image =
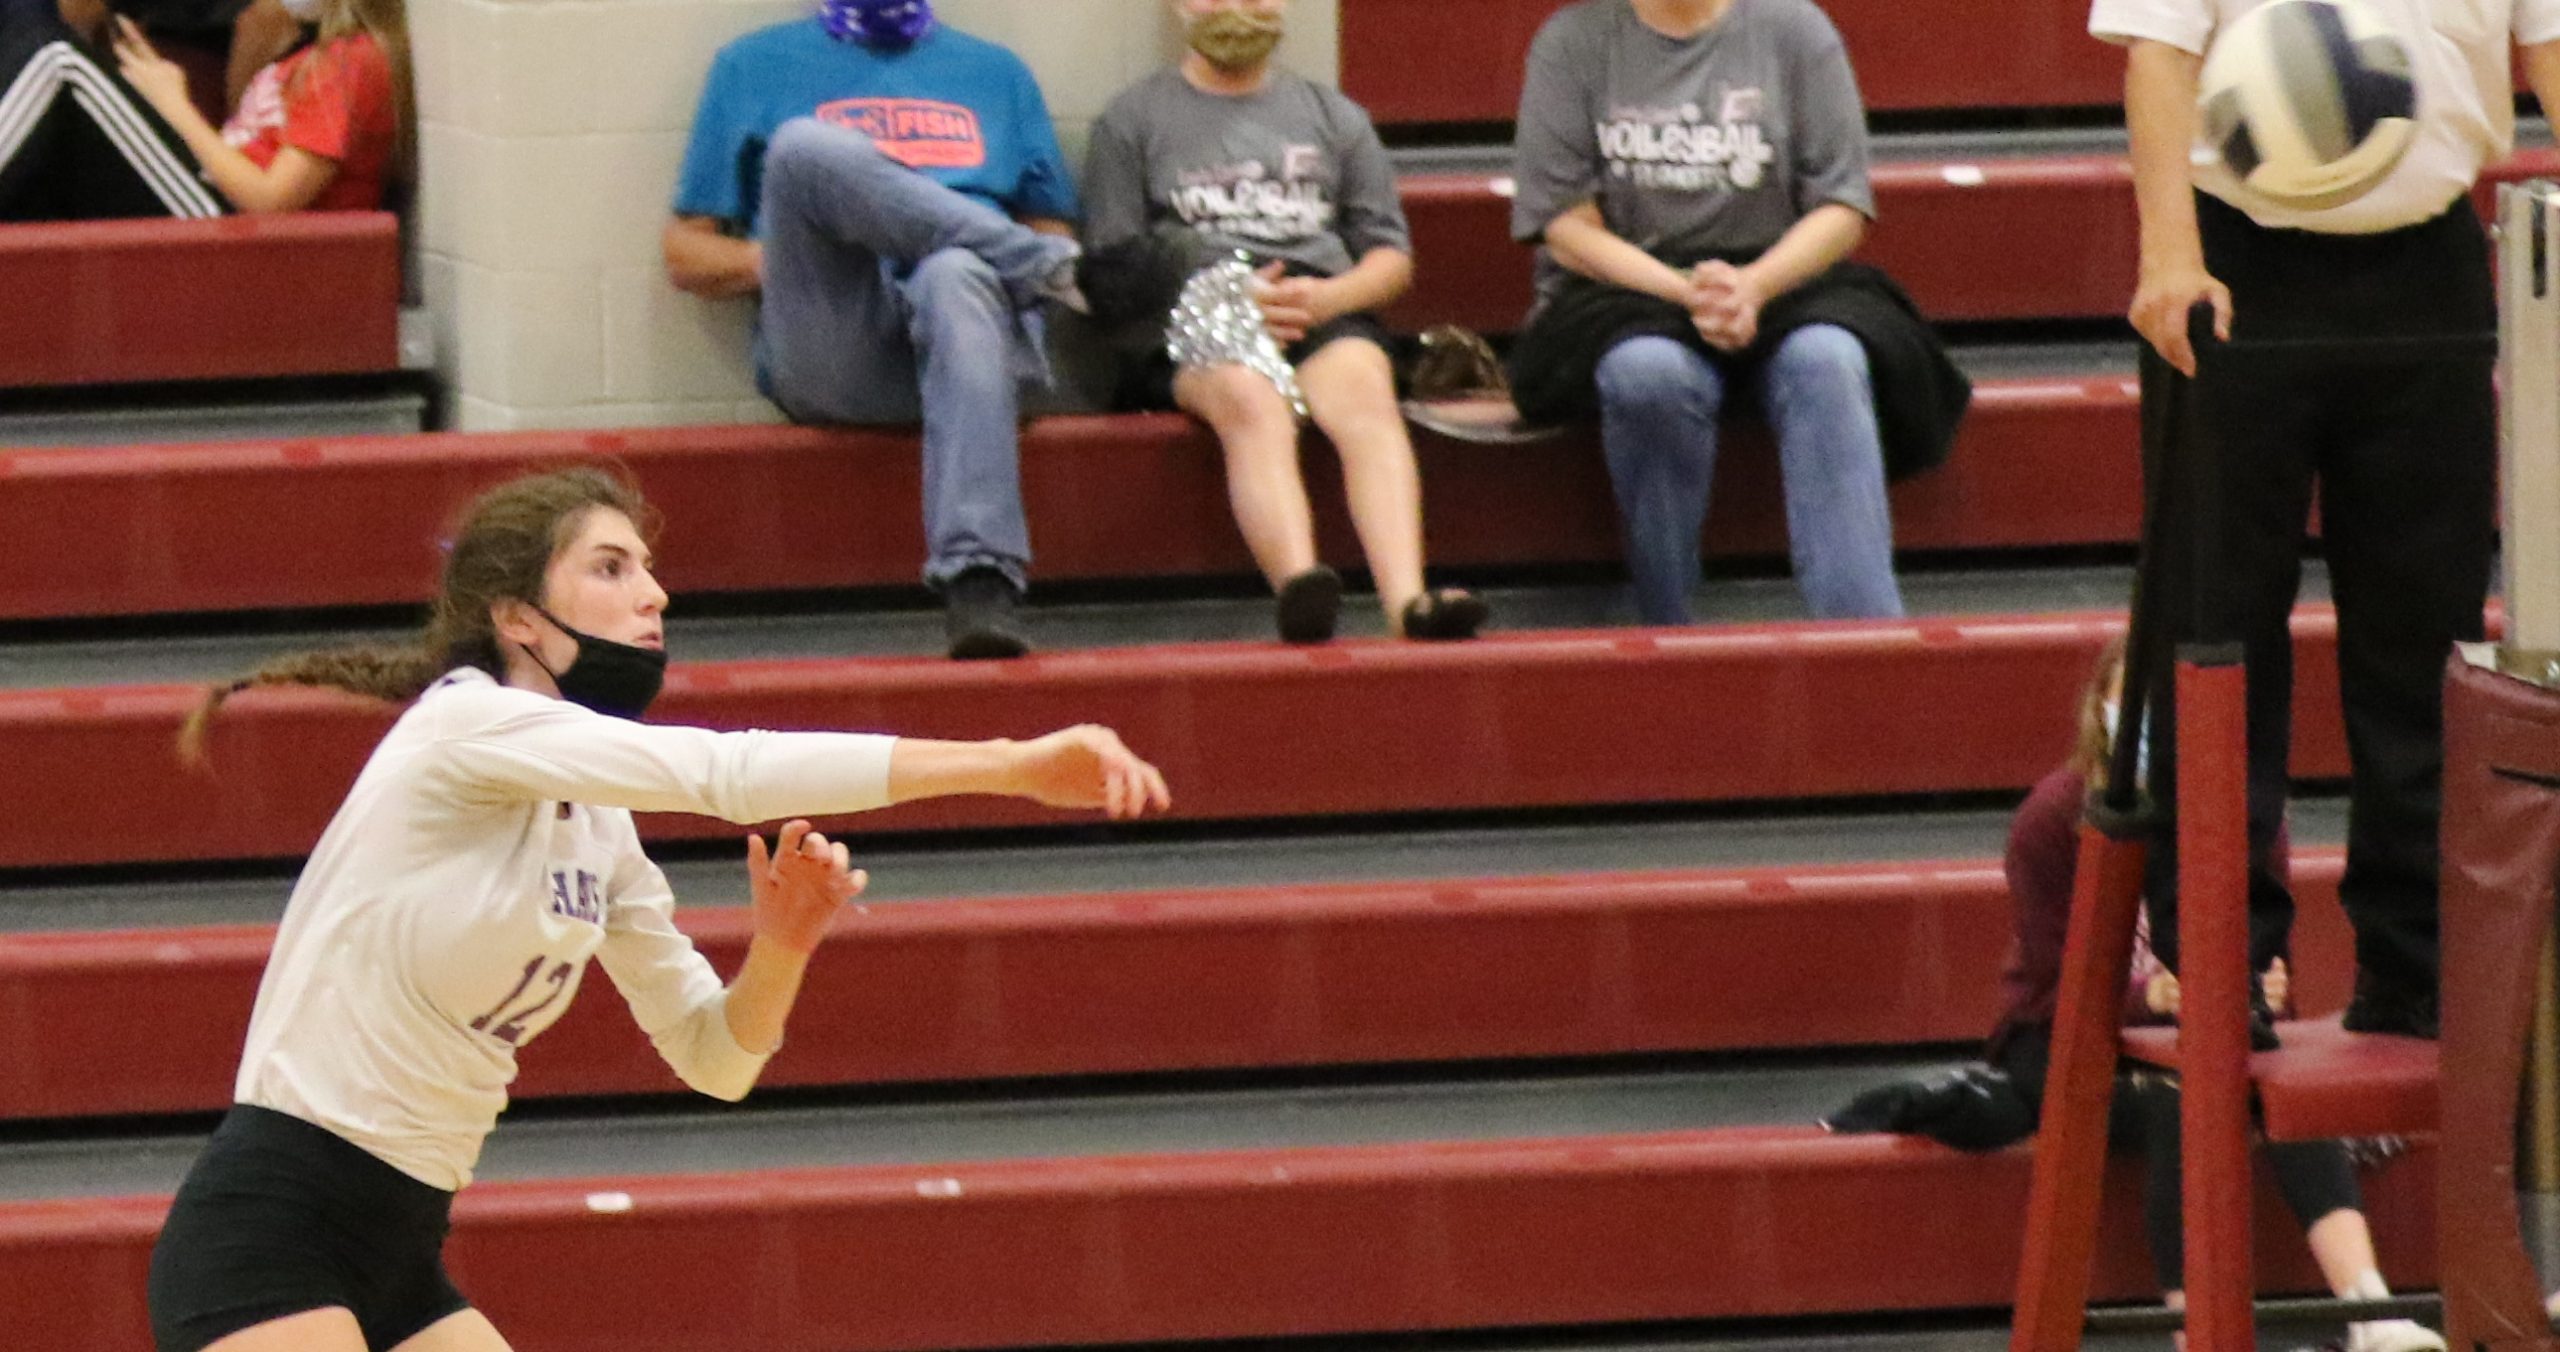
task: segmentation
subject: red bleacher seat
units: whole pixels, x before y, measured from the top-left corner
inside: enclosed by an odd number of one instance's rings
[[[1264,643],[1063,652],[1002,664],[953,664],[939,658],[680,663],[659,709],[667,721],[718,727],[886,727],[925,737],[1004,737],[1085,720],[1110,724],[1151,757],[1177,787],[1176,814],[1199,820],[1628,803],[1745,801],[2023,789],[2051,767],[2090,663],[2121,617],[2080,616],[1757,625],[1492,636],[1463,646],[1354,641],[1305,650]],[[170,740],[200,691],[187,685],[0,691],[0,761],[29,792],[0,817],[0,867],[295,856],[309,849],[389,719],[378,705],[320,691],[257,691],[237,699],[214,730],[218,783],[179,771]],[[2297,615],[2296,775],[2342,776],[2332,613],[2320,606]],[[851,832],[1060,821],[1059,815],[1015,803],[915,803],[846,820]],[[641,825],[654,838],[728,833],[706,819],[649,817]]]
[[[195,221],[142,220],[0,225],[0,296],[8,297],[8,321],[0,326],[0,389],[387,372],[398,370],[402,261],[397,219],[385,213],[314,213]]]
[[[1871,171],[1880,220],[1859,256],[1890,271],[1930,318],[1940,321],[2109,317],[2121,314],[2132,292],[2136,246],[2130,172],[2120,157],[2075,156],[1954,161],[1881,161]],[[1507,180],[1500,175],[1431,173],[1406,176],[1401,185],[1416,249],[1416,287],[1388,314],[1402,328],[1454,321],[1490,334],[1515,332],[1531,301],[1531,251],[1510,241]]]
[[[2256,1087],[2266,1133],[2274,1140],[2305,1140],[2355,1136],[2408,1135],[2434,1132],[2437,1122],[2436,1081],[2437,1043],[2408,1038],[2363,1036],[2345,1032],[2336,1019],[2286,1021],[2279,1026],[2282,1048],[2250,1056],[2249,1075]],[[2145,1063],[2175,1070],[2180,1062],[2175,1028],[2146,1028],[2127,1032],[2126,1053]]]
[[[914,584],[923,550],[916,503],[920,465],[913,432],[842,432],[763,425],[586,433],[443,434],[129,448],[0,452],[0,519],[10,522],[10,549],[0,552],[0,619],[378,604],[424,600],[448,517],[475,489],[525,470],[603,455],[627,463],[667,518],[665,579],[677,593]],[[1968,550],[2132,541],[2140,514],[2134,388],[2126,375],[2094,373],[2078,378],[1985,383],[1950,463],[1895,489],[1896,540],[1904,550]],[[1021,459],[1038,579],[1249,574],[1252,567],[1227,505],[1222,466],[1208,433],[1185,417],[1051,418],[1033,424]],[[1604,562],[1619,557],[1617,517],[1599,454],[1588,432],[1559,442],[1497,448],[1420,439],[1430,557],[1439,566]],[[1709,550],[1722,556],[1783,554],[1784,524],[1774,456],[1752,431],[1722,461]],[[1331,558],[1359,558],[1332,468],[1318,462],[1308,477]],[[246,530],[245,525],[292,519],[293,531]]]
[[[1825,0],[1823,7],[1843,36],[1871,111],[1969,108],[2034,108],[2112,105],[2121,100],[2123,59],[2117,48],[2087,36],[2087,0]],[[1566,0],[1469,0],[1460,19],[1445,0],[1342,0],[1340,36],[1342,87],[1383,125],[1507,122],[1516,114],[1527,50],[1538,28]]]
[[[476,1184],[457,1199],[447,1261],[457,1282],[517,1346],[600,1351],[866,1352],[1283,1337],[1630,1321],[1977,1308],[2002,1304],[2011,1284],[2029,1169],[2023,1149],[1976,1157],[1893,1136],[1833,1137],[1807,1125],[1517,1141],[1467,1141],[1113,1157],[880,1165],[645,1177],[615,1176],[600,1156],[592,1176]],[[144,1352],[147,1251],[167,1199],[137,1197],[0,1204],[0,1295],[17,1346]],[[2431,1284],[2433,1151],[2423,1146],[2370,1181],[2365,1199],[2395,1284]],[[2111,1169],[2098,1289],[2119,1299],[2153,1291],[2138,1221],[2139,1166],[2124,1160]],[[2258,1253],[2271,1291],[2318,1287],[2298,1232],[2267,1190]]]
[[[1233,1068],[1969,1042],[1996,1018],[2009,904],[1996,860],[931,901],[870,907],[827,940],[793,1015],[793,1037],[760,1081],[767,1086],[863,1084]],[[272,929],[239,927],[0,935],[0,1120],[216,1111],[225,1104]],[[580,1001],[526,1060],[515,1098],[680,1092],[618,1000]],[[2294,939],[2303,1008],[2324,1012],[2343,1003],[2352,942],[2334,899],[2343,853],[2333,849],[2298,856],[2295,879],[2304,908]],[[679,922],[721,971],[736,970],[752,931],[749,914],[689,898]],[[186,1009],[145,1037],[97,1011]],[[1806,1000],[1799,976],[1810,968],[1859,1000]]]
[[[1880,216],[1859,256],[1891,272],[1930,318],[1939,322],[2120,318],[2131,299],[2138,248],[2129,165],[2119,156],[2077,156],[1878,161],[1871,172]],[[1531,301],[1531,251],[1510,239],[1507,179],[1497,174],[1416,173],[1401,181],[1416,248],[1416,286],[1388,315],[1403,329],[1450,321],[1492,334],[1515,332]],[[2560,151],[2528,149],[2490,168],[2474,197],[2486,218],[2497,184],[2560,173]]]

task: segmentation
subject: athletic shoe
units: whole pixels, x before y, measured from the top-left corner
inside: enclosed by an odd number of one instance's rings
[[[1001,570],[983,566],[965,570],[944,585],[948,655],[955,660],[998,660],[1025,656],[1030,646],[1013,613],[1019,592]]]
[[[2350,1326],[2345,1352],[2446,1352],[2447,1344],[2441,1335],[2410,1319],[2359,1322]]]

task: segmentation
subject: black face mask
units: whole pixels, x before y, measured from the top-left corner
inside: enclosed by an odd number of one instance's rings
[[[615,642],[571,628],[538,605],[534,609],[577,643],[577,656],[565,670],[553,673],[531,646],[525,651],[553,680],[563,698],[598,713],[637,721],[655,699],[663,684],[668,659],[665,651]]]

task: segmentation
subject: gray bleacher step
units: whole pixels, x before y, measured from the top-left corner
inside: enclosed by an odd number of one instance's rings
[[[1953,349],[1958,366],[1977,383],[1992,381],[2084,381],[2096,378],[2118,378],[2129,385],[2136,380],[2138,348],[2131,338],[2118,341],[2106,340],[2060,344],[2047,342],[1969,343]]]
[[[960,1099],[634,1114],[551,1113],[502,1123],[489,1140],[478,1177],[493,1180],[786,1168],[913,1164],[1299,1148],[1451,1140],[1518,1140],[1809,1123],[1870,1084],[1947,1069],[1954,1057],[1903,1055],[1787,1064],[1729,1063],[1708,1067],[1293,1087],[1056,1094],[989,1100]],[[0,1145],[0,1201],[170,1191],[200,1146],[204,1132],[190,1131]]]
[[[409,631],[385,628],[284,630],[261,624],[254,632],[65,639],[45,638],[0,642],[0,689],[207,682],[237,674],[276,654],[321,644],[402,640]],[[942,614],[934,607],[688,617],[681,598],[669,616],[669,646],[677,662],[838,657],[940,656],[944,645]],[[1039,605],[1036,589],[1024,621],[1035,647],[1051,652],[1203,642],[1274,642],[1272,603],[1264,597]],[[2131,569],[2111,566],[1910,570],[1902,578],[1907,607],[1914,617],[2028,614],[2123,609],[2130,591]],[[1608,627],[1633,622],[1623,587],[1595,584],[1490,589],[1494,632]],[[1801,596],[1790,578],[1754,577],[1711,579],[1696,594],[1697,615],[1707,623],[1754,623],[1803,619]],[[1382,637],[1384,620],[1367,592],[1355,592],[1344,600],[1342,634],[1349,638]],[[2306,566],[2305,601],[2327,598],[2326,572],[2316,563]]]
[[[187,444],[213,441],[416,434],[426,427],[428,399],[413,391],[385,391],[326,398],[263,399],[255,398],[153,406],[125,402],[98,406],[0,412],[0,448],[109,447],[149,444]]]
[[[1148,839],[1097,828],[1100,838],[1037,844],[976,844],[964,847],[862,847],[858,862],[872,873],[866,905],[924,904],[955,899],[1402,881],[1993,858],[2003,849],[2008,819],[2006,810],[1941,808],[1758,817],[1709,816],[1633,821],[1533,822],[1426,829],[1361,829]],[[95,882],[72,880],[0,888],[0,934],[274,923],[292,887],[289,877],[175,877]],[[744,906],[743,866],[736,857],[705,857],[695,848],[664,863],[675,893],[687,907]],[[2344,840],[2344,804],[2337,799],[2309,798],[2295,803],[2291,829],[2297,846],[2330,845]]]

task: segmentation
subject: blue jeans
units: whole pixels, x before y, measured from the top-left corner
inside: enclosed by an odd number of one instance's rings
[[[1899,617],[1905,612],[1892,566],[1891,531],[1880,442],[1865,351],[1850,333],[1833,325],[1811,325],[1788,334],[1756,371],[1761,401],[1778,442],[1792,562],[1808,611],[1816,618]],[[1691,623],[1690,594],[1700,576],[1702,530],[1709,504],[1727,370],[1689,344],[1657,335],[1623,340],[1603,357],[1597,370],[1604,450],[1617,501],[1639,616],[1648,625]]]
[[[956,192],[889,158],[861,133],[800,117],[779,127],[765,152],[761,206],[765,274],[757,341],[758,385],[795,422],[842,424],[923,424],[923,509],[928,551],[924,580],[937,587],[971,567],[997,567],[1020,589],[1031,557],[1017,465],[1021,387],[1048,383],[1038,288],[1073,253],[1071,242],[1029,230],[982,201]]]

